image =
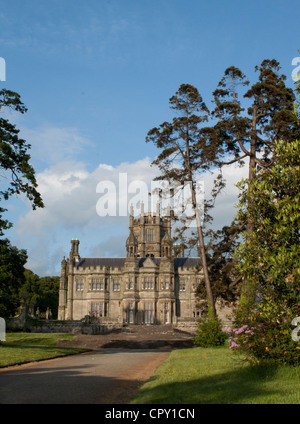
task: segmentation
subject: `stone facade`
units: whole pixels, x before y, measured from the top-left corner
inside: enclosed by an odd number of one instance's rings
[[[201,315],[196,305],[195,290],[202,276],[202,271],[199,257],[189,258],[184,257],[183,251],[172,245],[171,234],[171,216],[161,217],[158,210],[153,215],[142,212],[139,218],[135,219],[131,212],[129,220],[129,236],[126,243],[126,257],[120,258],[93,258],[79,257],[79,240],[71,240],[71,249],[69,259],[62,259],[59,298],[58,320],[79,320],[88,315],[97,318],[101,322],[113,322],[133,324],[178,324],[188,322],[194,322]]]

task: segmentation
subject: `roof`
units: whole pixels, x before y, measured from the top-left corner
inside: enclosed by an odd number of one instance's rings
[[[194,267],[200,264],[201,264],[201,258],[199,257],[193,257],[189,258],[174,258],[174,265],[175,269],[179,268],[180,267],[187,268]]]
[[[95,267],[99,266],[101,267],[122,268],[124,265],[127,258],[123,257],[124,258],[80,258],[79,262],[76,264],[77,268],[82,267],[82,268]],[[201,261],[200,257],[184,258],[177,258],[172,259],[174,260],[174,269],[183,268],[188,268],[197,266]],[[161,257],[151,257],[150,259],[158,266],[160,265]],[[139,258],[139,267],[142,267],[144,262],[148,258]]]
[[[80,258],[79,262],[76,264],[78,269],[80,267],[86,268],[91,266],[94,267],[98,266],[103,267],[103,266],[110,267],[115,268],[113,267],[119,268],[123,267],[125,262],[125,258]]]

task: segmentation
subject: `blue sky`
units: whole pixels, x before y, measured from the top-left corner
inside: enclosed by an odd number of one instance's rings
[[[29,111],[23,116],[11,115],[22,135],[31,145],[32,164],[36,170],[40,189],[46,204],[45,210],[32,212],[26,199],[11,199],[7,205],[7,217],[13,220],[14,226],[6,235],[17,247],[27,249],[29,257],[27,266],[40,275],[55,275],[59,271],[62,255],[68,255],[71,237],[80,238],[80,255],[125,256],[124,241],[127,235],[128,219],[117,217],[100,218],[95,211],[97,199],[96,186],[99,179],[115,179],[119,172],[131,172],[132,179],[143,178],[149,182],[155,173],[150,164],[157,154],[156,148],[144,142],[148,130],[171,118],[168,101],[183,82],[197,87],[207,105],[211,106],[212,94],[226,68],[232,65],[239,67],[252,82],[255,77],[254,67],[267,58],[279,60],[289,86],[293,86],[291,62],[300,49],[299,24],[299,2],[292,0],[237,1],[171,0],[88,0],[84,1],[70,0],[16,0],[2,3],[0,11],[0,56],[6,61],[6,81],[0,81],[0,87],[19,92]],[[224,226],[232,214],[235,193],[229,188],[219,200],[216,223]],[[228,170],[229,181],[242,177],[242,170]]]

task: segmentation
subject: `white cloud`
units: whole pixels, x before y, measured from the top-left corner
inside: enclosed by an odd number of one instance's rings
[[[14,226],[16,235],[18,239],[17,245],[24,246],[28,249],[29,259],[27,266],[39,275],[59,273],[61,260],[64,255],[68,256],[71,238],[76,238],[80,239],[80,255],[85,256],[125,256],[125,242],[128,235],[128,216],[119,216],[119,201],[126,202],[128,208],[134,194],[123,191],[119,193],[120,183],[128,189],[133,181],[143,181],[151,190],[151,183],[158,174],[157,168],[151,166],[150,158],[145,158],[134,163],[125,162],[115,167],[107,164],[100,164],[92,173],[86,170],[85,164],[73,161],[61,162],[37,174],[39,189],[45,204],[45,208],[34,211],[28,208],[27,212],[20,217]],[[237,200],[237,189],[234,185],[246,175],[245,169],[229,166],[224,169],[224,176],[227,181],[227,186],[217,200],[213,213],[215,218],[214,227],[220,227],[230,223],[234,214],[234,204]],[[96,207],[97,203],[103,194],[97,193],[96,188],[98,183],[105,180],[113,183],[116,188],[116,199],[117,215],[102,217],[97,214]],[[215,176],[208,173],[203,176],[205,188],[205,196],[208,196]],[[125,173],[127,177],[127,183],[124,179]],[[113,196],[107,196],[111,200]]]
[[[235,185],[244,178],[247,178],[248,171],[246,166],[242,168],[235,165],[231,165],[224,167],[223,174],[226,181],[226,186],[217,198],[214,209],[213,213],[214,221],[213,225],[217,228],[221,228],[225,225],[229,225],[236,214],[236,210],[235,206],[238,201],[238,189]]]
[[[87,171],[84,164],[77,162],[62,162],[37,174],[38,188],[45,204],[45,208],[33,211],[28,208],[27,212],[20,217],[14,226],[19,245],[28,246],[29,258],[28,265],[35,273],[43,268],[42,262],[44,261],[44,273],[52,273],[59,268],[60,256],[53,261],[48,258],[53,251],[61,252],[63,245],[69,250],[69,241],[73,238],[79,238],[85,251],[81,253],[86,256],[105,251],[113,257],[113,245],[115,245],[116,256],[124,255],[125,245],[120,246],[120,237],[127,235],[128,217],[113,216],[101,217],[96,213],[96,205],[101,195],[96,192],[97,184],[101,181],[108,180],[114,183],[117,189],[116,203],[118,209],[120,199],[124,199],[125,192],[118,194],[119,176],[126,173],[128,178],[128,185],[131,181],[141,179],[150,187],[151,181],[157,174],[155,168],[151,167],[149,157],[134,163],[123,163],[115,167],[101,163],[92,173]],[[111,242],[115,239],[115,244]]]
[[[210,213],[214,219],[212,226],[215,228],[221,228],[225,225],[229,225],[236,214],[236,210],[234,206],[238,201],[238,191],[236,184],[244,178],[247,178],[247,173],[248,171],[246,166],[241,168],[234,164],[232,164],[224,167],[222,172],[226,185],[217,198],[213,209]],[[212,188],[214,180],[218,173],[217,169],[214,173],[207,173],[203,176],[205,191],[205,198],[208,199]]]

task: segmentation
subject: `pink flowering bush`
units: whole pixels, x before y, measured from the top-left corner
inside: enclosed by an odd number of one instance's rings
[[[256,326],[250,326],[246,324],[241,327],[237,328],[229,328],[228,327],[227,332],[229,336],[228,341],[229,345],[229,349],[238,348],[242,348],[238,350],[243,350],[247,349],[248,350],[253,344],[258,334],[258,329],[263,326],[263,324],[259,324]]]
[[[271,360],[280,363],[284,363],[300,365],[300,342],[297,342],[292,339],[292,332],[294,328],[291,324],[293,319],[299,311],[294,309],[293,311],[282,304],[274,303],[272,299],[264,298],[266,299],[245,315],[242,320],[240,315],[239,320],[243,322],[234,328],[227,328],[229,349],[245,354],[248,360],[253,363],[264,362]]]

